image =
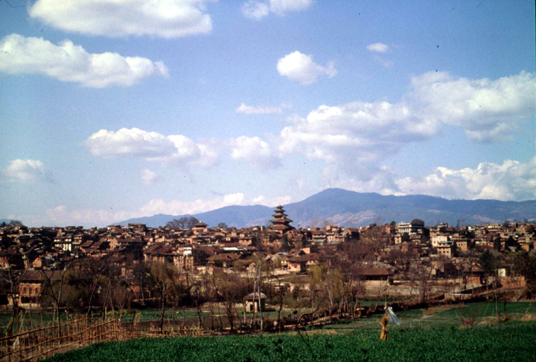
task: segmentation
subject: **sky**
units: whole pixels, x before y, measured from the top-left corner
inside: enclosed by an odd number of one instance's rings
[[[229,205],[275,205],[297,202],[330,187],[389,195],[425,194],[453,199],[491,199],[519,201],[536,199],[536,160],[535,3],[528,0],[382,1],[274,0],[223,1],[201,0],[0,0],[0,218],[17,219],[30,226],[103,226],[135,217],[165,213],[175,215],[198,213]]]

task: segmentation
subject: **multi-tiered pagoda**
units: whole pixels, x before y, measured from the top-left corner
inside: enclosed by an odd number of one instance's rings
[[[275,231],[280,233],[283,234],[288,231],[294,229],[290,224],[292,220],[288,218],[285,212],[285,211],[281,205],[280,205],[278,206],[277,206],[273,215],[271,215],[275,218],[269,221],[272,223],[271,229]]]

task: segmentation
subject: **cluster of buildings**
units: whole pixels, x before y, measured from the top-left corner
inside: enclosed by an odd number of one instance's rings
[[[21,270],[28,271],[21,281],[20,296],[29,298],[40,293],[39,285],[45,272],[52,275],[73,261],[111,256],[119,263],[124,263],[125,273],[134,262],[166,262],[193,274],[210,273],[216,268],[235,273],[246,273],[255,268],[255,260],[261,259],[272,268],[272,273],[280,275],[302,274],[315,265],[330,264],[336,259],[354,258],[356,272],[366,280],[390,281],[405,278],[416,265],[424,265],[432,277],[460,277],[462,271],[481,282],[482,270],[478,265],[478,255],[486,249],[496,253],[515,252],[519,250],[532,251],[536,246],[536,235],[532,224],[505,223],[501,225],[468,226],[460,228],[443,224],[427,227],[422,220],[416,219],[408,223],[395,223],[354,228],[347,228],[331,225],[320,228],[294,229],[282,206],[277,206],[269,227],[258,226],[239,229],[232,227],[211,227],[199,221],[190,229],[162,227],[152,228],[142,224],[130,224],[126,226],[112,225],[105,228],[59,227],[30,228],[25,226],[7,226],[0,229],[0,270]],[[127,255],[130,265],[126,265]]]

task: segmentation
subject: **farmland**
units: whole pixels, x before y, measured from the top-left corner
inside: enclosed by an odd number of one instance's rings
[[[48,362],[79,361],[83,362],[96,361],[200,361],[366,361],[414,361],[418,359],[422,361],[533,361],[536,348],[536,323],[507,322],[491,326],[466,329],[452,327],[442,328],[391,328],[389,341],[379,341],[379,331],[370,329],[359,330],[343,333],[321,331],[294,333],[275,335],[200,337],[196,338],[189,337],[168,339],[141,339],[119,342],[97,344],[81,350],[68,352],[46,360]]]
[[[234,361],[373,361],[413,361],[419,359],[423,361],[533,361],[536,348],[536,303],[522,302],[495,305],[495,303],[476,303],[401,311],[397,313],[402,325],[389,325],[390,340],[380,342],[379,337],[381,315],[351,320],[344,320],[306,331],[277,334],[241,335],[222,336],[145,339],[96,344],[84,349],[57,355],[46,362],[79,361]],[[501,315],[509,320],[500,323],[496,323],[496,307],[500,307]],[[468,320],[472,321],[471,325],[464,324]]]

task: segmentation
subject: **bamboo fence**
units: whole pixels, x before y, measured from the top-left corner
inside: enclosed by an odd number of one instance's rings
[[[71,320],[57,325],[43,327],[0,338],[0,362],[26,361],[31,362],[49,357],[55,354],[88,346],[94,343],[116,341],[144,337],[201,336],[207,334],[203,329],[195,327],[185,328],[175,327],[171,325],[165,325],[163,329],[150,325],[144,325],[136,323],[123,323],[114,319],[104,321],[86,317]]]

